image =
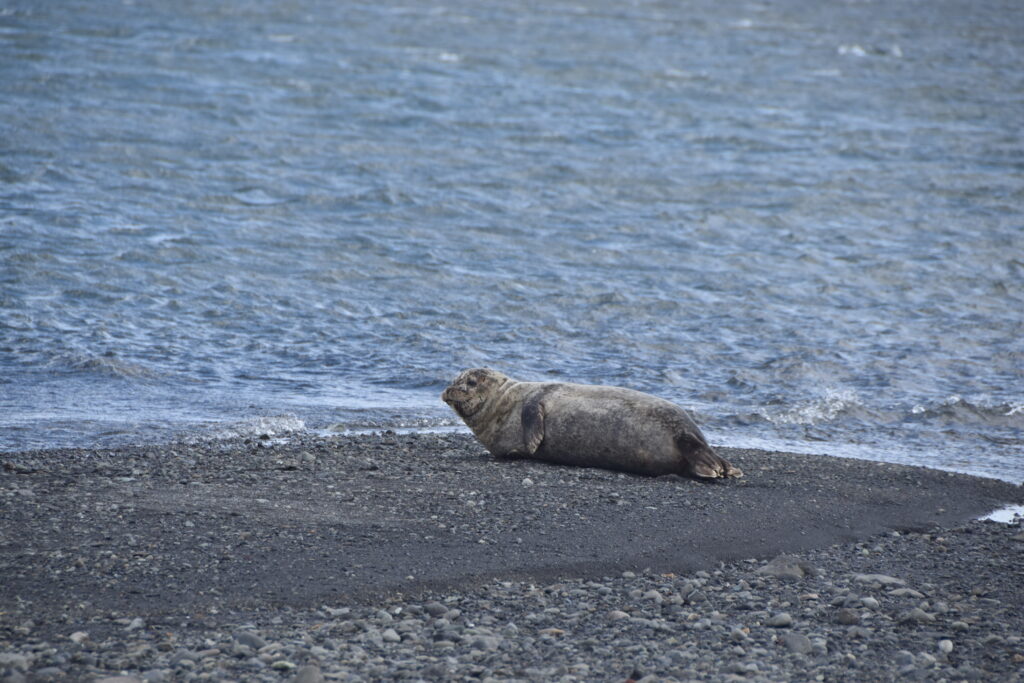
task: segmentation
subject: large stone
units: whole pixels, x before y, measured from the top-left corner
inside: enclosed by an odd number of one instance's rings
[[[800,654],[808,654],[813,650],[811,640],[806,635],[799,633],[786,633],[781,636],[780,640],[786,647],[789,651]]]
[[[441,603],[434,601],[424,604],[424,609],[431,617],[438,618],[445,616],[449,610]]]
[[[901,615],[899,619],[899,623],[926,623],[935,621],[935,617],[918,607],[916,607]]]
[[[839,624],[848,625],[855,625],[859,624],[861,620],[859,612],[857,610],[850,608],[843,608],[838,611],[836,619]]]
[[[882,574],[855,574],[853,578],[855,582],[875,585],[888,586],[904,586],[906,582],[902,579]]]
[[[256,650],[266,646],[267,642],[260,636],[250,631],[242,631],[234,635],[234,640],[240,644]]]
[[[815,576],[818,572],[807,563],[802,561],[795,557],[783,554],[776,557],[755,572],[760,575],[771,576],[782,580],[793,581],[799,580],[807,576]]]
[[[292,683],[324,683],[325,679],[319,667],[315,665],[306,665],[301,667],[297,670],[296,674],[292,680]]]

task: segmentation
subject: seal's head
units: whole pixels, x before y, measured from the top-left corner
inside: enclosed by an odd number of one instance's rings
[[[484,408],[493,395],[494,391],[510,380],[506,375],[488,368],[476,368],[463,371],[454,379],[441,395],[441,399],[455,410],[461,418],[468,419]]]

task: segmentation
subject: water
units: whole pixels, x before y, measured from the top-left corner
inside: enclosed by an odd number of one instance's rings
[[[166,3],[144,0],[43,3],[9,0],[0,11],[0,450],[115,444],[327,428],[438,428],[457,424],[437,395],[458,369],[487,364],[520,378],[620,384],[656,393],[692,408],[713,443],[852,455],[1024,480],[1024,8],[1013,2],[548,2],[344,3],[309,0]]]

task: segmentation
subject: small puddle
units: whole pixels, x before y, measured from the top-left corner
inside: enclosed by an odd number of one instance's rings
[[[996,510],[989,514],[980,518],[981,520],[989,520],[1009,524],[1014,523],[1024,517],[1024,505],[1013,505]]]

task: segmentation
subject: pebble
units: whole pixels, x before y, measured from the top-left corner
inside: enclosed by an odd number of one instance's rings
[[[788,555],[779,555],[773,559],[766,565],[758,569],[755,573],[759,575],[771,576],[780,579],[790,581],[795,581],[801,579],[808,573],[805,569],[806,563],[802,562],[798,559]]]
[[[30,661],[28,657],[14,653],[0,653],[0,667],[15,669],[23,672],[28,670]]]
[[[267,643],[263,638],[256,634],[248,631],[244,631],[235,634],[234,639],[238,644],[251,648],[253,650],[259,650],[267,645]]]
[[[299,667],[291,683],[324,683],[325,678],[320,668],[314,665],[307,665]]]
[[[880,604],[878,600],[873,597],[867,596],[860,599],[861,604],[870,609],[874,610],[879,608]]]
[[[918,607],[916,607],[902,614],[899,618],[899,623],[909,623],[907,622],[924,623],[935,621],[935,617]]]
[[[937,645],[940,652],[947,655],[953,651],[954,645],[952,641],[948,639],[939,640]]]
[[[437,618],[445,616],[448,612],[448,608],[435,600],[424,605],[424,610],[431,616]]]
[[[854,574],[853,581],[860,583],[874,584],[882,586],[902,586],[906,583],[903,579],[881,574]]]
[[[809,654],[813,649],[811,640],[806,635],[799,633],[786,633],[780,637],[784,645],[792,652],[800,654]]]
[[[856,625],[860,623],[861,619],[859,612],[857,610],[850,608],[842,608],[837,613],[836,619],[837,623],[845,625]]]
[[[771,627],[778,628],[790,627],[793,623],[793,617],[787,612],[780,612],[772,616],[767,620],[766,624]]]
[[[297,668],[296,664],[290,661],[286,660],[277,660],[272,663],[271,666],[272,669],[280,671],[289,671],[293,670]]]
[[[914,654],[906,650],[899,650],[894,657],[894,662],[896,666],[904,666],[913,665],[915,662]]]

